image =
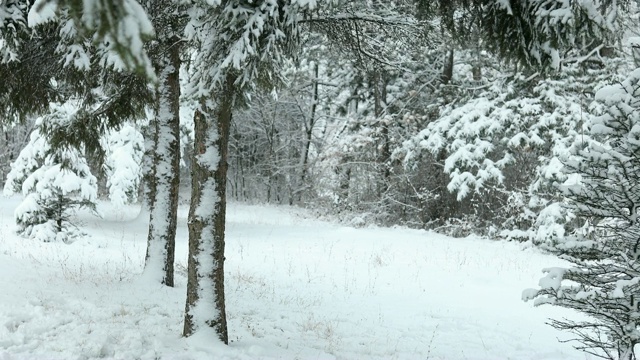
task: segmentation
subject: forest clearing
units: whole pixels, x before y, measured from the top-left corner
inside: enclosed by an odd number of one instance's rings
[[[114,359],[255,359],[579,359],[636,360],[640,331],[640,0],[0,0],[0,287],[0,360],[41,358]]]
[[[585,359],[584,354],[555,340],[568,336],[545,325],[548,316],[580,316],[562,309],[536,308],[521,300],[522,289],[536,284],[542,267],[563,265],[560,261],[533,248],[523,249],[522,245],[475,238],[457,239],[424,231],[399,228],[353,228],[307,218],[311,215],[302,209],[281,206],[230,204],[229,213],[226,284],[230,329],[230,347],[201,338],[180,338],[184,293],[187,249],[185,208],[179,212],[176,288],[169,288],[141,280],[146,238],[145,221],[136,218],[140,207],[113,208],[109,203],[101,204],[105,219],[83,218],[91,236],[69,245],[26,240],[14,235],[11,206],[20,199],[3,199],[0,215],[0,304],[0,360],[36,359],[312,359]]]

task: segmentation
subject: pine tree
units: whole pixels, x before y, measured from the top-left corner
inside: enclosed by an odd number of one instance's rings
[[[156,40],[151,43],[150,57],[158,77],[158,81],[155,85],[154,104],[154,116],[149,125],[152,138],[148,140],[152,147],[150,154],[151,169],[148,178],[150,217],[145,272],[167,286],[173,286],[174,271],[175,243],[180,175],[180,69],[181,65],[182,37],[187,16],[185,6],[174,0],[168,0],[160,2],[147,2],[147,10],[156,30]]]
[[[5,188],[5,194],[10,194],[20,188],[25,198],[15,211],[16,222],[22,235],[45,242],[58,241],[68,242],[83,234],[73,223],[71,217],[78,208],[85,207],[95,210],[95,202],[97,198],[97,180],[91,173],[83,153],[76,148],[51,146],[37,128],[31,135],[31,140],[12,166]],[[76,111],[72,104],[57,105],[52,103],[52,111],[48,116],[38,119],[35,125],[40,126],[44,120],[62,126]]]
[[[407,24],[402,17],[393,17],[389,20],[383,15],[358,12],[340,2],[321,7],[315,2],[279,1],[249,2],[237,0],[221,1],[198,1],[187,31],[197,50],[192,66],[193,96],[199,100],[200,106],[194,117],[194,148],[195,156],[192,173],[192,195],[189,216],[189,245],[187,299],[184,332],[185,337],[211,327],[221,341],[228,342],[224,296],[224,235],[225,227],[228,144],[233,109],[245,101],[245,91],[252,87],[272,88],[282,80],[276,70],[289,55],[297,51],[299,44],[299,29],[305,14],[310,15],[303,21],[308,25],[315,24],[335,32],[333,25],[358,23]],[[360,39],[363,35],[347,27],[344,38],[351,39],[350,44],[357,44],[351,37]],[[347,12],[340,12],[339,5],[346,6]],[[361,48],[362,54],[372,55]]]
[[[525,300],[535,299],[535,305],[548,304],[577,310],[590,316],[590,320],[578,322],[569,320],[552,320],[551,325],[559,329],[571,331],[577,334],[578,348],[606,359],[635,359],[634,346],[640,342],[640,314],[638,310],[640,303],[640,195],[638,188],[640,181],[640,69],[634,71],[622,84],[606,87],[596,93],[597,106],[604,108],[604,114],[592,119],[589,134],[584,138],[579,138],[573,148],[571,157],[564,161],[569,173],[579,177],[579,182],[563,184],[559,187],[570,200],[569,208],[582,217],[590,220],[595,229],[591,234],[570,236],[559,249],[561,257],[571,262],[572,267],[544,269],[547,274],[540,282],[540,289],[528,289],[522,294]]]
[[[477,30],[481,33],[484,41],[491,50],[502,58],[525,66],[543,69],[559,69],[566,58],[566,54],[573,50],[580,54],[602,51],[603,44],[609,43],[617,36],[619,12],[626,10],[631,1],[626,0],[614,1],[599,1],[595,0],[577,1],[550,1],[532,0],[512,1],[490,0],[477,1],[461,0],[414,0],[418,8],[418,15],[425,19],[437,18],[453,35],[454,40],[463,42]]]
[[[173,249],[177,208],[179,149],[179,119],[178,115],[179,87],[178,79],[180,46],[179,36],[183,30],[178,19],[185,18],[173,10],[166,14],[167,6],[148,6],[157,31],[157,41],[143,48],[143,41],[153,33],[148,17],[139,4],[133,0],[73,2],[45,0],[36,2],[29,10],[31,30],[22,32],[16,58],[23,60],[1,65],[0,73],[9,74],[5,78],[13,80],[0,86],[5,111],[10,115],[41,114],[50,102],[75,99],[79,109],[63,129],[44,122],[39,130],[55,148],[82,148],[99,163],[103,163],[105,152],[99,140],[111,129],[119,128],[123,122],[141,117],[147,104],[155,107],[158,117],[153,123],[154,133],[160,137],[153,149],[156,167],[152,173],[163,191],[153,194],[161,199],[159,205],[170,199],[168,206],[155,206],[150,223],[150,254],[158,254],[153,259],[165,273],[159,280],[171,286],[173,275]],[[111,196],[116,190],[115,183],[110,180]],[[164,186],[166,177],[170,178],[170,186]],[[158,243],[161,249],[155,252],[153,245]],[[154,70],[162,77],[156,80]],[[53,86],[40,86],[44,83],[53,83]],[[106,168],[113,171],[113,165]],[[121,175],[117,180],[125,180]]]
[[[119,129],[110,131],[105,135],[104,144],[106,154],[104,164],[107,180],[107,186],[109,193],[109,197],[112,203],[118,206],[136,202],[142,174],[142,158],[144,151],[144,139],[141,133],[131,124],[125,124]]]
[[[443,172],[448,179],[446,189],[457,196],[457,200],[461,205],[454,216],[469,216],[478,230],[493,228],[499,236],[553,246],[564,235],[565,227],[572,215],[562,211],[553,211],[563,199],[549,183],[564,175],[558,170],[559,157],[576,137],[580,137],[584,120],[589,117],[589,92],[616,81],[619,60],[610,58],[610,63],[601,69],[593,69],[586,63],[566,65],[562,70],[541,78],[518,73],[507,76],[494,72],[491,81],[473,91],[458,91],[457,102],[448,104],[442,100],[438,106],[439,113],[420,130],[395,151],[395,157],[403,160],[407,174],[420,170],[422,164],[439,156],[441,168],[433,171]],[[467,81],[453,84],[462,87],[471,85]],[[467,78],[464,72],[454,74],[458,77]],[[428,184],[427,189],[433,189],[438,184]],[[473,68],[466,66],[466,72],[471,73]]]

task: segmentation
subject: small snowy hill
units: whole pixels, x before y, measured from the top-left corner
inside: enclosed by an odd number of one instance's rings
[[[103,220],[82,215],[89,236],[71,244],[39,243],[14,236],[12,212],[19,199],[1,198],[0,207],[0,359],[327,359],[586,359],[584,354],[556,340],[569,337],[545,325],[546,317],[578,316],[558,308],[535,308],[519,299],[523,288],[535,287],[544,267],[560,265],[560,260],[516,244],[476,239],[455,239],[423,231],[379,228],[354,229],[307,219],[292,208],[231,204],[228,213],[227,278],[226,291],[231,343],[229,347],[201,338],[181,339],[186,281],[184,271],[187,250],[186,207],[180,210],[177,251],[177,288],[144,283],[137,276],[142,270],[147,228],[134,206],[115,209],[102,203]]]

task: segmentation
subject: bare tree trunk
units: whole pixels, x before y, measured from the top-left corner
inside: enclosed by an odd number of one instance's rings
[[[441,76],[442,82],[443,84],[447,84],[451,81],[453,76],[454,58],[454,51],[452,48],[448,53],[444,66],[442,75]]]
[[[619,344],[618,347],[618,359],[621,360],[635,360],[636,358],[635,354],[634,349],[635,344],[631,342],[632,343],[624,344]]]
[[[225,305],[224,282],[225,219],[226,211],[226,183],[229,133],[232,114],[232,109],[236,91],[235,76],[228,74],[220,92],[215,97],[217,101],[213,113],[209,113],[207,105],[203,102],[200,110],[195,113],[195,156],[192,173],[192,195],[189,216],[189,243],[188,276],[186,310],[183,335],[188,337],[195,332],[207,327],[213,328],[220,340],[228,345],[228,335]]]
[[[344,164],[336,170],[339,177],[339,195],[340,201],[345,201],[349,198],[349,194],[351,179],[351,169],[350,165]]]
[[[387,78],[379,71],[374,72],[374,109],[377,120],[381,127],[381,146],[380,153],[378,157],[378,166],[380,166],[382,181],[378,189],[380,198],[384,196],[388,189],[390,173],[390,168],[388,163],[391,155],[389,133],[389,125],[385,119],[383,119],[384,111],[386,109],[387,95]]]
[[[308,159],[310,148],[316,116],[318,100],[319,80],[319,66],[316,62],[315,67],[313,97],[311,109],[310,114],[309,124],[305,123],[306,130],[305,148],[304,148],[302,165],[301,184],[304,188],[304,184],[308,169]]]
[[[475,53],[476,59],[472,67],[472,77],[474,81],[481,81],[482,79],[482,73],[483,63],[481,55],[481,46],[480,39],[476,39],[476,46]],[[453,60],[451,60],[451,63],[453,63]]]
[[[156,142],[152,175],[151,203],[147,254],[145,271],[162,283],[168,286],[174,286],[174,265],[179,183],[180,143],[180,123],[179,112],[180,104],[179,100],[180,96],[179,70],[180,66],[179,48],[176,44],[179,39],[173,36],[166,44],[165,54],[158,65],[159,81],[157,93],[157,104],[155,124],[156,128],[155,137]]]

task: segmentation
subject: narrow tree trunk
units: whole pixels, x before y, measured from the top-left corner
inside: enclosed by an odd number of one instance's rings
[[[635,360],[636,358],[634,350],[634,345],[636,344],[630,343],[628,344],[619,344],[618,353],[618,359],[621,360]]]
[[[374,108],[376,119],[381,127],[380,131],[382,144],[378,158],[378,164],[380,167],[380,173],[382,180],[378,189],[380,197],[384,196],[388,188],[390,173],[389,161],[391,153],[390,150],[389,125],[385,119],[383,119],[386,107],[387,95],[387,80],[385,76],[378,71],[374,75]]]
[[[343,164],[341,168],[337,169],[339,179],[340,201],[346,201],[349,197],[349,193],[351,178],[351,170],[350,165]]]
[[[452,48],[448,53],[447,56],[444,66],[442,76],[441,74],[441,79],[443,84],[447,84],[451,81],[453,76],[454,58],[454,52]]]
[[[475,62],[472,67],[472,77],[474,81],[481,81],[482,79],[482,73],[483,63],[481,55],[481,46],[480,41],[478,38],[476,45],[475,54],[476,58]],[[453,63],[453,59],[451,59],[451,63]]]
[[[58,197],[56,216],[56,223],[57,229],[56,227],[57,233],[63,232],[62,231],[62,227],[64,208],[63,203],[65,202],[65,198],[60,194]]]
[[[315,122],[318,100],[318,95],[319,85],[318,81],[319,72],[319,68],[318,64],[315,64],[315,73],[312,105],[311,107],[309,123],[305,130],[306,132],[305,146],[303,156],[302,166],[301,183],[303,187],[308,169],[308,159],[314,126]]]
[[[203,102],[200,110],[196,112],[194,120],[195,126],[195,156],[192,173],[192,195],[189,216],[189,248],[186,310],[183,334],[188,337],[195,332],[207,327],[212,328],[221,341],[228,345],[228,336],[225,305],[224,281],[225,218],[226,212],[226,183],[229,133],[232,114],[232,108],[236,91],[235,77],[229,74],[216,98],[215,110],[210,114],[208,106]]]
[[[242,190],[241,192],[242,200],[246,201],[247,199],[247,192],[245,186],[247,185],[245,184],[244,167],[242,161],[240,164],[240,168],[241,184]]]
[[[179,48],[176,44],[179,39],[174,37],[167,41],[165,48],[165,53],[158,65],[159,82],[157,92],[155,150],[152,175],[151,203],[147,255],[145,270],[156,280],[168,286],[174,286],[174,264],[179,184],[180,142],[180,123],[179,112],[180,104],[179,100],[180,96],[179,70],[180,66]]]

